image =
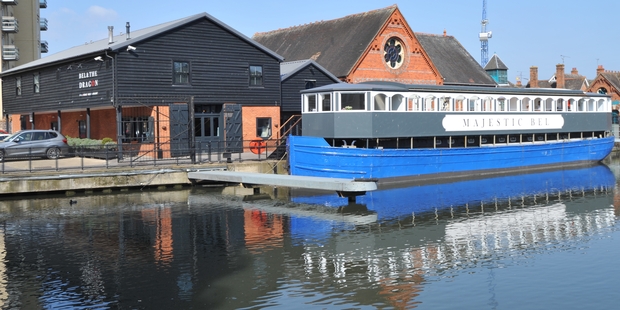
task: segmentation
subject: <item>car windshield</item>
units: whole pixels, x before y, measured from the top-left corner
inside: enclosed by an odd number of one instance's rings
[[[22,133],[22,131],[21,131],[14,133],[11,135],[7,137],[3,140],[4,142],[13,141],[16,137]]]

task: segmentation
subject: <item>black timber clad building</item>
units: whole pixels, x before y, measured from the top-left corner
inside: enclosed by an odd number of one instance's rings
[[[221,139],[228,125],[222,116],[227,103],[239,114],[245,108],[255,109],[250,115],[279,118],[279,108],[281,101],[280,64],[283,58],[206,13],[185,18],[132,32],[127,24],[124,34],[114,35],[111,28],[107,39],[78,46],[6,71],[1,74],[2,79],[3,115],[11,121],[11,131],[34,128],[45,129],[56,126],[62,133],[75,137],[85,135],[92,138],[117,137],[119,141],[145,136],[158,130],[152,122],[153,118],[169,118],[171,130],[175,125],[175,111],[182,106],[180,115],[196,114],[194,128],[197,139]],[[234,134],[245,139],[256,134],[256,129],[239,120],[233,127],[237,130]],[[234,133],[228,132],[227,139]],[[276,120],[271,126],[278,125]]]
[[[313,88],[341,82],[337,77],[328,71],[313,60],[309,59],[281,63],[281,81],[282,103],[281,108],[282,116],[282,120],[286,120],[292,115],[301,113],[301,97],[300,90]]]

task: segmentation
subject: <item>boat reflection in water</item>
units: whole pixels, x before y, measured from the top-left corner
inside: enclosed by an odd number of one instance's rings
[[[356,213],[357,221],[328,221],[319,217],[297,214],[290,217],[290,231],[293,243],[303,247],[304,269],[306,279],[322,279],[335,275],[340,279],[347,279],[346,285],[335,285],[329,289],[339,291],[344,295],[357,287],[373,287],[393,307],[409,307],[419,302],[416,298],[423,290],[424,284],[435,279],[454,276],[464,269],[479,268],[481,263],[492,268],[508,257],[518,257],[534,251],[557,252],[579,239],[599,233],[614,226],[616,220],[613,206],[615,177],[606,165],[598,165],[589,168],[557,170],[437,184],[421,184],[404,188],[385,188],[358,198],[356,208],[367,207],[359,212],[342,213],[342,219]],[[347,209],[347,200],[334,195],[305,195],[293,192],[293,201],[302,205],[314,204]],[[362,223],[359,216],[369,216],[370,221]],[[359,302],[362,297],[353,298]]]
[[[386,186],[379,185],[379,190],[357,197],[358,205],[364,205],[372,212],[376,212],[378,221],[398,220],[405,216],[414,216],[431,212],[445,212],[455,208],[465,208],[478,206],[480,210],[490,206],[499,207],[499,205],[514,206],[544,203],[554,199],[561,201],[586,194],[585,192],[607,191],[614,187],[616,178],[607,166],[601,164],[585,168],[573,169],[553,170],[535,173],[526,173],[474,179],[462,179],[451,182],[435,183],[414,183],[409,187],[390,188]],[[334,195],[304,195],[303,191],[294,191],[292,201],[299,203],[324,205],[329,206],[347,208],[348,204],[347,200]]]

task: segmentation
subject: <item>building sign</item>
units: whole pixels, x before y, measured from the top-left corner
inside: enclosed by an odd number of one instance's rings
[[[99,84],[97,77],[99,73],[95,70],[96,71],[92,71],[82,72],[78,73],[78,88],[81,89],[86,89],[94,87],[97,87]],[[98,94],[98,92],[90,92],[86,93],[83,93],[79,94],[80,97],[85,96],[90,96]]]
[[[564,125],[564,118],[560,115],[535,114],[529,115],[498,115],[495,114],[491,115],[446,115],[441,123],[446,131],[491,131],[512,130],[545,129],[561,129]]]

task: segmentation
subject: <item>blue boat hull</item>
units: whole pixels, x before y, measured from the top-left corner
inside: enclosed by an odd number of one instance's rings
[[[345,178],[376,178],[381,179],[405,177],[427,176],[437,174],[464,174],[476,171],[514,170],[515,169],[592,163],[602,161],[611,151],[614,144],[614,137],[575,140],[516,144],[463,148],[411,149],[375,149],[332,147],[321,137],[299,136],[288,136],[288,145],[290,173],[294,175]]]

